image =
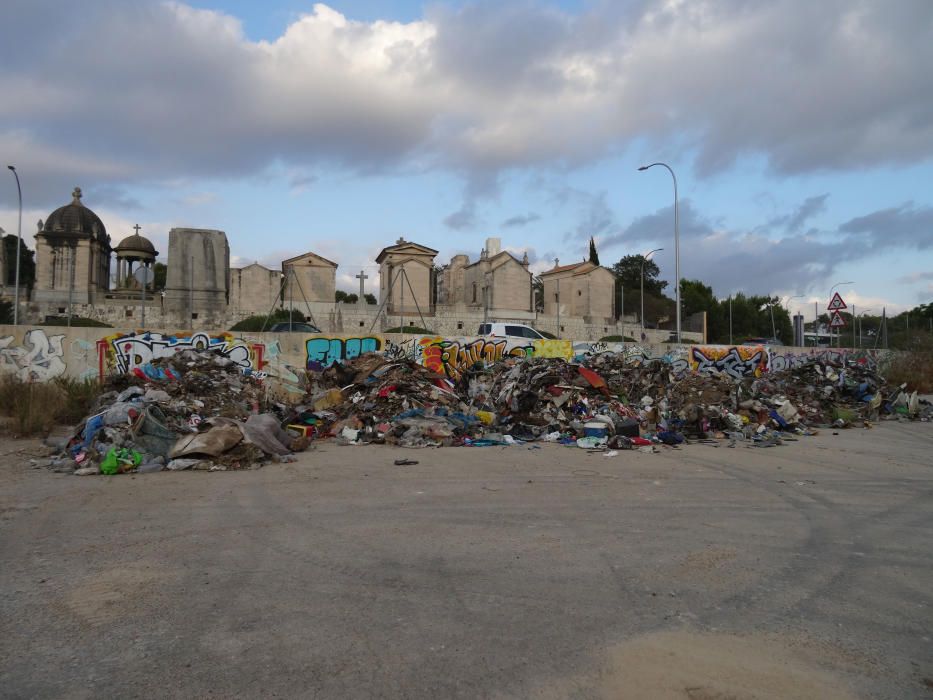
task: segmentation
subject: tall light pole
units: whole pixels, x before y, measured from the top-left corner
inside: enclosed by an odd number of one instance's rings
[[[645,329],[644,318],[644,270],[645,264],[650,256],[655,252],[663,251],[663,248],[659,248],[650,251],[646,254],[642,256],[641,271],[641,292],[640,296],[641,302],[641,325],[642,335]]]
[[[835,284],[831,287],[830,294],[830,300],[832,300],[834,291],[837,287],[855,283],[852,281],[845,281],[843,282],[839,282]],[[833,329],[830,324],[830,347],[832,347]],[[832,317],[830,315],[830,322],[832,321]],[[837,347],[839,346],[838,339],[837,341]]]
[[[680,274],[679,235],[679,215],[678,202],[677,181],[673,170],[666,163],[658,162],[637,168],[640,172],[656,166],[660,166],[666,168],[672,176],[674,189],[674,225],[675,247],[675,273],[676,315],[676,332],[677,342],[681,343],[681,307]]]
[[[861,348],[862,344],[862,317],[868,313],[871,309],[867,309],[862,311],[861,315],[858,318],[858,347]],[[853,319],[853,327],[855,324],[855,319]]]
[[[19,293],[20,267],[21,232],[22,218],[22,196],[20,183],[16,169],[13,165],[7,165],[8,169],[13,173],[17,184],[19,207],[15,273],[14,308],[14,318],[13,322],[14,326],[18,325]]]

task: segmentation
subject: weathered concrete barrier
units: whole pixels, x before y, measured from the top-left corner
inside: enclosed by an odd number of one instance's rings
[[[538,340],[513,338],[417,336],[397,334],[311,335],[296,333],[235,333],[227,331],[167,331],[100,328],[64,328],[56,326],[0,326],[0,372],[10,373],[25,381],[47,381],[61,375],[81,379],[102,379],[112,374],[138,371],[152,361],[191,348],[213,348],[236,362],[246,372],[257,373],[297,392],[304,371],[317,371],[367,352],[379,352],[390,358],[409,358],[454,379],[476,362],[493,362],[509,357],[548,357],[574,360],[608,352],[621,353],[634,364],[658,357],[670,363],[674,373],[720,371],[739,378],[794,367],[816,356],[836,360],[851,358],[875,364],[887,351],[847,349],[711,345],[649,345],[563,340]]]

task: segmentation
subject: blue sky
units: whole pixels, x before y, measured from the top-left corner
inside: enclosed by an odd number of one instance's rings
[[[662,159],[677,172],[680,197],[682,275],[706,281],[720,297],[739,291],[793,296],[808,316],[836,281],[854,281],[842,289],[857,309],[898,310],[931,300],[933,289],[933,7],[925,0],[882,3],[852,1],[747,3],[742,0],[576,2],[268,2],[228,1],[175,3],[88,0],[76,16],[52,0],[15,0],[0,33],[0,154],[22,174],[27,242],[31,245],[36,220],[68,201],[72,187],[79,184],[116,244],[138,222],[163,254],[173,225],[226,230],[236,265],[257,261],[275,267],[285,258],[311,249],[338,262],[338,286],[353,291],[361,266],[374,277],[376,252],[400,236],[438,248],[441,265],[461,251],[476,257],[490,235],[518,254],[527,251],[535,271],[582,258],[593,235],[604,264],[657,247],[663,277],[673,279],[672,182],[663,168],[638,173],[637,166]],[[15,182],[0,187],[0,228],[16,231]],[[37,52],[34,36],[51,38]]]

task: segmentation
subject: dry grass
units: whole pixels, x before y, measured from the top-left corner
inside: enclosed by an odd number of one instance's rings
[[[915,338],[909,351],[896,352],[894,357],[884,369],[884,375],[888,382],[895,384],[907,384],[908,391],[917,391],[923,394],[933,393],[933,340],[926,338]]]
[[[58,423],[77,423],[85,417],[100,390],[97,382],[84,382],[60,377],[50,382],[25,382],[9,374],[2,374],[0,378],[0,414],[9,418],[9,426],[14,435],[22,437],[47,434]]]

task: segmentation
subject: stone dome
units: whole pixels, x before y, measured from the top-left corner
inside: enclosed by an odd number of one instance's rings
[[[152,243],[148,239],[137,234],[134,234],[122,240],[114,249],[117,254],[126,253],[143,253],[154,258],[159,254],[155,249]]]
[[[55,236],[75,236],[88,235],[102,241],[109,241],[103,221],[90,209],[81,202],[82,193],[80,188],[76,187],[73,192],[73,201],[69,204],[58,208],[49,215],[44,224],[43,233]]]

